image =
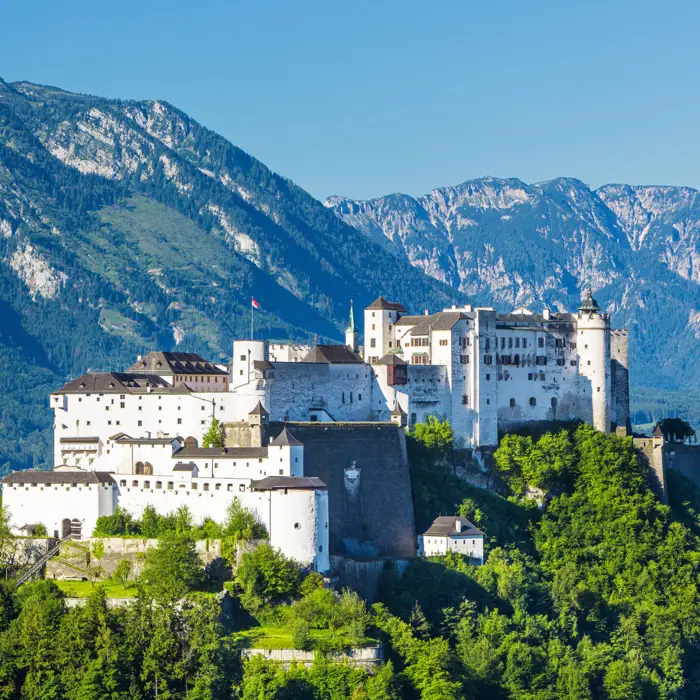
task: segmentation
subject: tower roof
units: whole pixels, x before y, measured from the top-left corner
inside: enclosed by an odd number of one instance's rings
[[[397,403],[395,408],[391,411],[391,416],[405,416],[407,415],[405,411],[401,408],[401,406]]]
[[[395,353],[390,353],[385,355],[378,360],[376,364],[381,365],[389,365],[391,366],[406,365],[409,363],[400,357]]]
[[[255,407],[250,411],[248,415],[258,415],[265,416],[270,414],[262,405],[260,399]]]
[[[350,310],[349,323],[346,329],[346,333],[350,332],[354,333],[356,330],[354,318],[354,314],[353,303],[351,299],[350,304]]]
[[[394,302],[390,302],[381,296],[380,296],[370,304],[366,309],[373,309],[392,310],[405,313],[406,309],[400,303]]]
[[[272,446],[302,446],[302,443],[290,433],[287,427],[285,426],[282,431],[270,444]]]
[[[586,312],[597,312],[601,310],[597,302],[594,298],[592,292],[592,290],[589,286],[583,298],[580,306],[579,311]]]
[[[660,423],[657,422],[656,426],[652,434],[653,437],[660,437],[664,438],[665,437],[663,432],[660,426]]]

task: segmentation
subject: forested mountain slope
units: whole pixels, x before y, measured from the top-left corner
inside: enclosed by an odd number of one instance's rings
[[[456,300],[460,294],[395,257],[343,222],[302,189],[163,101],[127,102],[73,94],[52,87],[0,81],[0,413],[0,470],[41,463],[46,459],[49,421],[46,392],[87,369],[120,369],[131,364],[136,354],[155,348],[194,351],[221,362],[230,356],[231,339],[249,334],[250,297],[254,295],[262,305],[255,324],[262,336],[279,339],[341,338],[351,298],[361,307],[381,293],[417,308],[434,307]]]
[[[558,309],[576,309],[582,288],[592,286],[598,299],[613,316],[614,324],[630,328],[633,387],[698,390],[700,383],[700,194],[691,188],[608,185],[593,191],[577,179],[563,178],[532,185],[516,180],[487,177],[435,190],[419,199],[398,193],[366,202],[331,196],[325,203],[343,220],[361,230],[395,254],[482,303],[490,302],[503,309],[523,304]]]

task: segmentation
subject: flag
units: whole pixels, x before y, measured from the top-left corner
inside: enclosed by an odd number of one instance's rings
[[[259,304],[255,299],[254,297],[251,297],[251,306],[256,309],[259,309],[260,305]]]

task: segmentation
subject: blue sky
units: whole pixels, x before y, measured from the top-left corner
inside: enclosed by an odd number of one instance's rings
[[[594,187],[609,182],[700,185],[700,41],[700,4],[688,2],[543,1],[451,2],[299,0],[295,2],[146,0],[113,2],[34,0],[1,4],[0,76],[9,81],[26,80],[109,97],[168,100],[320,198],[334,193],[364,199],[398,191],[418,195],[435,188],[486,175],[520,178],[530,182],[561,176],[577,177]]]

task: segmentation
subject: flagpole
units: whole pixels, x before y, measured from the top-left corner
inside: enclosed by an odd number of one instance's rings
[[[255,340],[254,339],[254,307],[255,309],[251,299],[251,341]]]

